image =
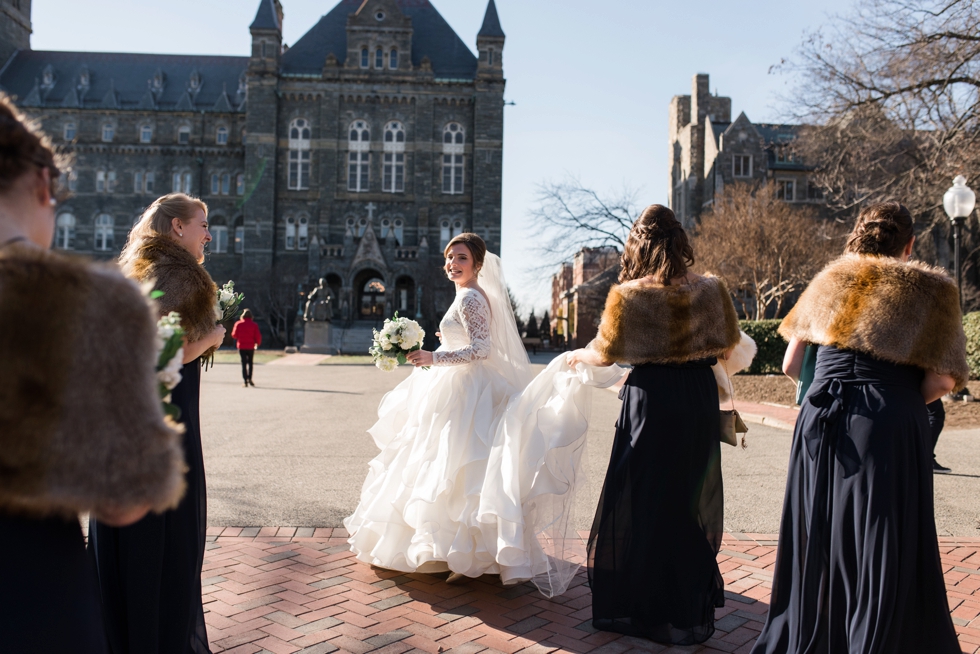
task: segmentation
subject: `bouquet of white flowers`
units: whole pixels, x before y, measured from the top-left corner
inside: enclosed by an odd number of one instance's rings
[[[378,368],[386,372],[393,371],[398,365],[407,364],[406,354],[421,349],[425,333],[417,322],[407,318],[400,318],[396,312],[392,319],[386,319],[381,331],[373,330],[374,336],[372,345],[369,352]]]
[[[224,286],[218,289],[216,306],[215,310],[217,323],[222,323],[234,317],[237,313],[238,309],[244,298],[244,294],[240,293],[235,293],[233,281],[228,281]]]
[[[159,391],[165,414],[176,420],[180,418],[180,409],[168,401],[171,392],[180,382],[182,378],[180,371],[183,364],[183,341],[184,331],[181,327],[180,316],[177,312],[171,312],[166,316],[162,317],[157,324],[157,337],[156,341],[157,355],[156,371]]]

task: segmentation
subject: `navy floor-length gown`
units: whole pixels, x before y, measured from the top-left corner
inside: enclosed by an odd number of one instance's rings
[[[182,382],[172,390],[171,402],[182,410],[180,421],[184,426],[183,447],[187,466],[185,494],[177,508],[159,515],[151,513],[136,524],[116,529],[91,520],[90,535],[99,575],[107,638],[112,654],[204,654],[210,651],[203,614],[201,591],[201,579],[206,537],[206,491],[199,414],[201,358],[182,366]]]
[[[932,439],[926,405],[920,389],[924,374],[922,369],[884,362],[867,355],[823,346],[818,349],[815,377],[801,407],[793,439],[769,616],[752,654],[838,653],[843,654],[958,654],[960,650],[949,612],[937,539],[933,504]]]
[[[593,627],[680,645],[704,642],[714,633],[714,608],[724,606],[724,584],[716,559],[723,533],[723,495],[721,466],[718,386],[711,369],[715,358],[676,365],[639,365],[633,368],[620,394],[623,403],[610,460],[588,544],[588,573],[593,595]]]

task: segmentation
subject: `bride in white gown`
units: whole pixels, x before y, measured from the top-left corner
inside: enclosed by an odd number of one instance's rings
[[[571,512],[591,405],[591,387],[612,385],[623,373],[622,369],[580,367],[572,371],[560,356],[533,383],[529,362],[518,332],[497,256],[487,253],[483,240],[473,233],[455,237],[446,248],[446,274],[457,286],[456,298],[440,324],[442,345],[434,352],[416,351],[408,357],[417,370],[382,399],[377,423],[368,431],[382,451],[370,464],[357,509],[343,522],[350,535],[349,543],[361,562],[405,572],[448,572],[469,578],[496,572],[506,584],[531,579],[546,596],[563,593],[581,561],[569,560],[568,549],[576,538],[571,528]]]

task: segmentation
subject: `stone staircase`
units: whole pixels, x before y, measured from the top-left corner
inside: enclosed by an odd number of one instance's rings
[[[361,324],[355,323],[347,329],[336,327],[332,330],[331,337],[332,347],[341,354],[348,355],[367,355],[373,340],[373,324]]]

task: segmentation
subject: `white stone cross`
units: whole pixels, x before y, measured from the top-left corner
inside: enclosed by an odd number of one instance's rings
[[[377,207],[373,202],[366,204],[366,208],[368,212],[368,217],[369,221],[373,221],[373,214]]]

